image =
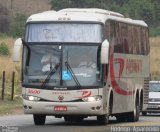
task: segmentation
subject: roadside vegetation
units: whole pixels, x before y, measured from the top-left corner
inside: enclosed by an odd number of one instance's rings
[[[21,92],[20,75],[20,63],[14,63],[12,60],[12,52],[13,46],[15,39],[11,37],[4,36],[0,36],[0,115],[4,114],[13,113],[17,111],[20,111],[20,109],[22,110]],[[11,101],[11,92],[12,82],[11,84],[12,76],[12,72],[14,71],[16,76],[15,77],[15,83],[14,88],[15,86],[14,93],[14,101]],[[5,86],[4,101],[1,101],[2,89],[2,74],[4,70],[6,75],[5,80]]]
[[[23,113],[22,106],[22,100],[19,98],[17,98],[13,101],[8,100],[2,101],[0,101],[0,106],[1,104],[0,109],[0,116],[3,115],[15,114],[19,114]]]
[[[10,80],[11,76],[10,72],[11,74],[14,70],[16,73],[17,74],[19,74],[20,70],[20,63],[14,63],[12,60],[12,52],[15,39],[13,37],[9,37],[5,36],[6,37],[0,37],[0,73],[2,73],[2,71],[7,71],[6,76],[7,80],[5,81]],[[19,79],[19,78],[20,77],[16,78]]]
[[[151,76],[152,80],[160,80],[160,37],[152,37],[154,38],[150,38],[150,66]]]

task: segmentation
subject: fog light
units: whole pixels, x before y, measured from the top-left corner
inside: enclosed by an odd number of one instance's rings
[[[101,106],[97,106],[96,109],[99,110],[100,110]]]
[[[32,109],[32,107],[30,106],[27,108]]]
[[[24,107],[24,109],[27,109],[28,108],[25,104]]]
[[[95,107],[91,107],[92,110],[95,110]]]

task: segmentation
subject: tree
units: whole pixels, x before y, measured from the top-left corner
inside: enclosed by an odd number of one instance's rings
[[[22,37],[23,32],[24,34],[25,25],[27,17],[25,15],[21,14],[16,14],[13,19],[13,21],[11,27],[11,35],[14,37]]]
[[[60,9],[69,7],[70,4],[71,6],[70,0],[60,0],[62,1],[58,0],[52,0],[51,3],[52,7],[51,8],[55,10],[59,10]]]
[[[5,7],[0,4],[0,32],[4,33],[8,33],[9,32],[10,20],[9,16],[9,12],[6,7]]]
[[[59,10],[65,8],[92,8],[90,7],[95,8],[104,8],[104,3],[107,3],[105,2],[109,0],[104,1],[106,0],[60,0],[62,1],[58,0],[53,0],[51,1],[52,9],[57,10]]]
[[[0,5],[0,15],[8,15],[9,13],[8,9],[1,4]]]
[[[8,33],[9,32],[10,20],[8,16],[4,15],[0,15],[0,32],[4,33]]]
[[[144,20],[150,27],[160,27],[160,0],[51,0],[52,9],[59,10],[65,8],[100,8],[118,12],[123,14],[127,17],[130,17],[134,19]],[[156,30],[159,30],[160,28],[156,28]],[[160,31],[155,31],[159,33]]]

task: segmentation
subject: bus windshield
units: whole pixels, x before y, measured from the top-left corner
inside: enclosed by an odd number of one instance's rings
[[[101,75],[101,71],[99,55],[100,50],[99,46],[91,46],[63,45],[44,45],[40,44],[36,45],[30,45],[24,47],[23,62],[23,84],[34,86],[41,86],[45,83],[45,87],[59,86],[68,87],[77,87],[77,83],[74,79],[74,75],[81,87],[90,86],[101,86],[102,82]],[[70,69],[69,69],[67,65],[69,65]],[[52,71],[54,71],[54,74],[52,74]]]
[[[160,92],[160,83],[151,83],[150,81],[149,86],[149,91],[152,92]]]
[[[48,23],[41,24],[35,23],[37,24],[33,24],[29,23],[31,24],[27,24],[27,28],[26,39],[28,42],[81,42],[98,43],[102,42],[102,26],[101,24],[97,24],[91,23],[93,24],[73,23],[58,23],[46,24]]]

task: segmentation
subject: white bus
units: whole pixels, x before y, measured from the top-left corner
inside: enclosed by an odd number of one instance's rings
[[[45,124],[46,116],[54,116],[58,118],[64,117],[65,121],[80,121],[89,116],[97,116],[97,122],[101,124],[107,124],[109,120],[109,116],[115,116],[120,121],[130,121],[134,122],[139,120],[139,111],[147,108],[148,98],[149,66],[149,54],[148,31],[148,27],[146,23],[142,21],[126,18],[121,14],[115,12],[99,9],[65,9],[58,11],[49,11],[33,15],[28,18],[26,25],[25,35],[24,39],[18,39],[15,43],[13,61],[20,61],[20,48],[23,44],[22,59],[22,92],[24,112],[26,114],[33,114],[35,125],[41,125]]]

